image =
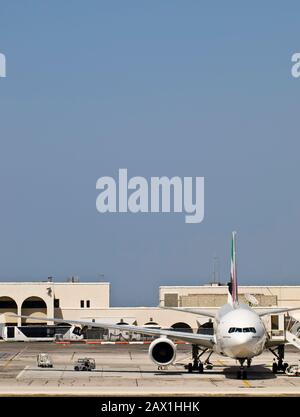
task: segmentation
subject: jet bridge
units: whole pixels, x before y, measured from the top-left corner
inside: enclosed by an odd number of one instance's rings
[[[285,319],[285,336],[287,341],[299,349],[300,349],[300,321],[297,321],[294,317],[290,316],[286,316]]]
[[[269,321],[270,319],[270,333],[269,331],[270,340],[274,346],[278,342],[278,344],[289,343],[300,349],[300,322],[296,319],[288,314],[275,314],[270,316]]]
[[[281,372],[285,372],[288,367],[289,366],[287,362],[284,362],[285,352],[285,344],[288,343],[293,345],[300,350],[300,322],[293,317],[288,314],[275,314],[268,317],[271,322],[271,330],[269,334],[270,340],[269,338],[268,347],[275,357],[272,366],[272,370],[274,374]]]

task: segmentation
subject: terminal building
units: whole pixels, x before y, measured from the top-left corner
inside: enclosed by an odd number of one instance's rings
[[[215,284],[196,286],[160,286],[157,307],[110,307],[110,282],[79,282],[75,277],[66,282],[56,282],[51,278],[44,282],[0,282],[0,325],[2,338],[13,340],[29,340],[33,339],[52,340],[56,338],[74,338],[83,337],[91,339],[108,338],[119,338],[133,337],[131,335],[113,331],[105,331],[98,328],[85,329],[83,335],[79,336],[74,333],[74,328],[68,324],[68,320],[89,320],[93,322],[100,322],[116,324],[131,324],[141,326],[177,329],[197,332],[212,328],[212,321],[205,317],[187,312],[163,309],[159,307],[182,307],[186,309],[200,307],[210,308],[214,310],[227,302],[227,285]],[[239,286],[240,299],[244,302],[258,307],[300,307],[300,286]],[[266,325],[269,330],[279,330],[284,324],[284,320],[278,316],[266,317]],[[56,317],[64,320],[64,324],[56,325],[45,320],[33,320],[32,317]],[[300,310],[291,313],[294,318],[300,321]],[[12,313],[29,316],[29,318],[14,317]]]

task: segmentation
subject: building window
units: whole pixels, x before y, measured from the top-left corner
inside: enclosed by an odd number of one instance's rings
[[[271,315],[271,329],[274,330],[279,330],[279,316],[277,315]]]
[[[87,304],[87,308],[90,308],[90,300],[87,300],[86,302]]]
[[[54,308],[59,308],[60,306],[60,300],[58,299],[54,299]]]
[[[83,308],[84,308],[84,300],[81,300],[80,303],[80,307]]]
[[[179,306],[178,301],[178,294],[176,293],[166,293],[164,296],[164,306],[167,307],[177,307]]]

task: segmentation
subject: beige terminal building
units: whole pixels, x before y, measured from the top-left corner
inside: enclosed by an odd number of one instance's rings
[[[201,326],[210,327],[211,322],[208,318],[186,312],[166,310],[159,307],[183,307],[188,308],[203,307],[213,309],[227,303],[227,285],[215,284],[196,286],[160,286],[159,291],[158,307],[117,307],[110,307],[110,282],[80,282],[76,279],[72,279],[67,282],[54,282],[51,277],[45,282],[0,282],[0,329],[9,329],[9,338],[13,339],[19,334],[18,327],[34,327],[36,337],[40,336],[37,330],[40,327],[53,326],[53,322],[31,320],[30,318],[22,318],[12,317],[11,313],[33,317],[56,317],[65,320],[67,326],[68,320],[90,320],[95,322],[135,324],[141,326],[155,326],[164,328],[185,329],[189,331],[197,331]],[[240,299],[247,303],[255,301],[258,307],[300,307],[300,286],[239,286]],[[278,326],[278,320],[271,324],[271,318],[268,318],[266,323],[269,328]],[[99,334],[91,331],[84,336],[90,338],[99,338]],[[295,318],[300,321],[300,310],[290,313]],[[41,337],[54,337],[54,333],[48,332]]]

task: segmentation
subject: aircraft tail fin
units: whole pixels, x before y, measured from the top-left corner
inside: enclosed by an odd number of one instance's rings
[[[231,254],[231,266],[230,281],[228,284],[228,302],[233,305],[238,302],[238,293],[237,274],[236,253],[236,231],[232,232]]]

